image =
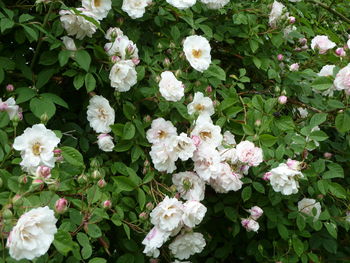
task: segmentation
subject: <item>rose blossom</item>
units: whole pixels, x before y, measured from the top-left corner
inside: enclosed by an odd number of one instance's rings
[[[175,185],[177,190],[180,194],[181,197],[186,200],[195,200],[200,201],[204,199],[205,187],[205,182],[193,172],[181,172],[179,173],[173,174],[172,179],[173,184]]]
[[[111,82],[111,86],[115,88],[116,90],[120,92],[124,92],[129,91],[131,87],[135,85],[137,82],[137,72],[136,72],[134,63],[130,60],[122,60],[116,63],[115,63],[111,69],[109,76],[109,78]]]
[[[209,97],[205,97],[203,93],[201,92],[196,92],[192,101],[192,102],[187,105],[187,109],[189,114],[191,115],[195,113],[199,114],[197,115],[206,114],[210,116],[214,114],[215,112],[213,104],[213,102]]]
[[[177,80],[173,73],[169,71],[165,71],[161,73],[161,79],[159,83],[159,90],[162,96],[168,101],[174,101],[172,102],[180,101],[181,99],[184,95],[184,86],[182,82]]]
[[[114,124],[115,116],[115,111],[110,105],[108,100],[102,96],[95,95],[90,99],[89,104],[87,108],[87,119],[90,123],[90,127],[94,129],[95,132],[100,133],[107,133],[111,131],[110,125]]]
[[[196,70],[202,72],[206,70],[209,66],[211,63],[211,48],[209,42],[206,38],[197,35],[193,35],[186,38],[183,45],[183,50],[187,59],[192,67]]]
[[[170,242],[169,248],[172,254],[177,258],[181,260],[186,259],[187,259],[192,255],[199,253],[203,250],[206,244],[205,239],[204,240],[202,233],[197,233],[192,232],[184,234],[177,236],[177,237],[171,244]]]
[[[249,233],[250,231],[257,232],[259,228],[259,223],[252,219],[248,218],[249,219],[242,219],[241,222],[242,225]]]
[[[113,137],[108,134],[100,134],[98,137],[98,141],[97,141],[99,149],[106,152],[112,152],[114,147],[115,146],[113,141]]]
[[[350,64],[348,64],[348,65],[340,70],[337,74],[334,81],[334,85],[337,91],[338,90],[345,90],[346,94],[350,94]]]
[[[337,55],[341,57],[345,57],[346,56],[346,52],[345,52],[344,48],[337,48],[335,52],[336,54]]]
[[[282,105],[287,103],[288,98],[286,96],[282,95],[283,96],[279,96],[278,101],[279,104],[283,104]]]
[[[237,152],[236,153],[238,157],[240,162],[248,164],[250,166],[258,166],[263,160],[263,153],[261,148],[255,146],[252,142],[248,141],[241,141],[236,147]]]
[[[207,209],[204,205],[197,201],[193,200],[189,200],[183,204],[183,211],[182,220],[185,225],[190,228],[192,228],[201,223],[206,213]]]
[[[263,214],[263,210],[259,207],[258,206],[254,206],[247,211],[250,213],[250,217],[255,220],[259,219],[262,215]]]
[[[285,15],[283,15],[283,12],[285,8],[285,6],[281,3],[277,1],[273,1],[275,2],[273,3],[269,17],[269,25],[273,28],[277,27],[277,25],[278,21],[285,17]]]
[[[167,2],[168,3],[173,6],[179,9],[186,9],[192,6],[196,3],[196,0],[166,0]]]
[[[303,177],[303,174],[299,171],[292,169],[289,168],[287,164],[283,163],[282,162],[279,166],[271,170],[270,182],[272,187],[274,191],[279,192],[280,192],[284,195],[289,195],[297,193],[299,188],[298,177]]]
[[[199,0],[203,3],[206,4],[209,9],[218,9],[222,8],[229,3],[229,0]]]
[[[289,68],[290,71],[298,71],[299,69],[299,64],[298,63],[294,63],[290,65]]]
[[[145,245],[145,248],[143,252],[144,253],[148,256],[156,258],[158,257],[160,253],[158,248],[159,248],[166,242],[170,235],[170,232],[164,231],[156,227],[153,227],[142,242],[143,245]]]
[[[334,48],[336,45],[335,43],[328,39],[328,36],[322,35],[318,35],[314,37],[311,42],[311,47],[313,50],[317,49],[319,50],[319,54],[324,54],[330,49]]]
[[[145,12],[145,8],[153,1],[151,0],[123,0],[122,9],[125,12],[129,15],[132,19],[141,18]]]
[[[82,6],[86,9],[93,13],[98,20],[101,20],[107,17],[109,11],[111,10],[112,6],[112,1],[110,0],[83,0],[82,2]]]
[[[166,121],[166,120],[162,118],[158,118],[154,120],[153,119],[151,126],[151,128],[147,131],[146,135],[148,142],[152,143],[153,144],[157,143],[162,142],[169,139],[174,136],[177,136],[177,130],[175,126],[173,125],[171,121]]]

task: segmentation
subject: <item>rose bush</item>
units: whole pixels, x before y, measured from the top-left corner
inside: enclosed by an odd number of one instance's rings
[[[106,0],[60,1],[56,0],[18,1],[0,0],[0,191],[1,262],[87,262],[91,263],[194,262],[343,262],[349,261],[350,196],[349,185],[350,111],[348,107],[350,90],[349,2],[337,0],[279,0],[238,1],[232,0]]]

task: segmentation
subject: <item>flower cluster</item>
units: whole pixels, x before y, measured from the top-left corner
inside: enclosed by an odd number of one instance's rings
[[[257,232],[260,227],[258,222],[257,221],[262,215],[263,214],[263,210],[259,207],[257,206],[253,206],[252,208],[247,211],[250,213],[250,216],[247,218],[241,220],[241,223],[242,225],[248,232],[253,231],[253,232]]]
[[[155,258],[159,256],[159,249],[170,237],[178,235],[173,242],[169,244],[169,248],[173,255],[180,260],[187,259],[193,254],[201,252],[205,245],[205,241],[202,234],[193,232],[191,229],[200,224],[204,217],[207,210],[205,206],[198,201],[194,200],[189,200],[184,203],[175,198],[170,198],[166,196],[163,201],[158,204],[153,210],[150,215],[151,219],[151,222],[154,226],[142,242],[145,246],[144,253]]]
[[[136,65],[140,62],[138,54],[138,50],[135,44],[118,28],[109,28],[105,36],[107,40],[112,41],[105,44],[104,48],[107,54],[108,54],[113,65],[110,71],[109,78],[111,82],[111,86],[115,88],[118,92],[124,92],[129,91],[131,87],[137,83],[137,74],[135,68]]]

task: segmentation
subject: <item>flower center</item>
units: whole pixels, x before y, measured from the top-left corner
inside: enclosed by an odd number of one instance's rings
[[[98,109],[99,113],[99,118],[104,120],[107,119],[108,115],[105,110],[104,108],[100,108]]]
[[[202,140],[206,140],[208,137],[208,139],[212,138],[212,136],[211,132],[203,131],[204,132],[200,132],[199,134]]]
[[[197,57],[197,59],[201,57],[202,53],[202,52],[199,48],[198,50],[194,49],[192,50],[192,54],[196,59]]]
[[[38,142],[37,142],[32,146],[32,150],[35,156],[36,154],[36,156],[40,155],[41,151],[41,144]]]
[[[206,108],[201,104],[196,104],[195,107],[196,111],[202,111]]]
[[[161,130],[161,131],[158,132],[158,136],[161,140],[162,139],[166,138],[167,134],[166,132]]]
[[[100,7],[101,5],[101,0],[94,0],[94,3],[95,7]]]

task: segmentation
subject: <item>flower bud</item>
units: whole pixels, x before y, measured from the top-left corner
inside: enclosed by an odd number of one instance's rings
[[[90,164],[91,167],[96,168],[100,167],[100,163],[96,158],[92,158],[94,159],[91,159]]]
[[[117,20],[117,24],[120,26],[123,25],[124,21],[124,18],[123,17],[119,17]]]
[[[147,220],[148,218],[148,213],[144,212],[143,212],[139,214],[139,218],[142,220]]]
[[[19,205],[23,203],[22,196],[18,194],[16,194],[12,199],[12,204],[17,205]]]
[[[48,189],[52,191],[58,191],[60,188],[60,182],[56,180],[53,181],[49,183],[51,184],[48,185]]]
[[[307,39],[305,38],[299,38],[299,40],[298,40],[301,46],[302,45],[303,46],[307,44]]]
[[[263,176],[263,180],[268,181],[269,181],[272,174],[271,172],[266,172]]]
[[[294,16],[290,16],[289,18],[288,16],[288,21],[290,24],[294,24],[296,22],[296,18]]]
[[[103,208],[108,209],[112,207],[112,202],[109,200],[105,200],[102,204]]]
[[[179,68],[178,70],[175,71],[175,76],[178,78],[181,76],[182,72]]]
[[[254,220],[249,218],[247,219],[242,219],[241,222],[242,225],[249,233],[250,231],[257,232],[259,228],[259,223]]]
[[[163,47],[161,43],[158,43],[157,47],[158,49],[162,49]]]
[[[196,135],[192,135],[191,138],[195,146],[198,148],[201,143],[201,141],[200,137]]]
[[[96,169],[97,170],[95,170],[91,173],[91,177],[94,179],[100,179],[102,176],[100,171]]]
[[[107,185],[106,181],[104,179],[100,179],[97,184],[99,186],[97,187],[103,188]]]
[[[248,210],[252,219],[256,220],[262,216],[263,212],[263,210],[258,206],[253,206],[252,208]]]
[[[32,185],[35,186],[41,186],[42,185],[43,187],[44,181],[41,179],[35,179],[32,181]]]
[[[9,92],[13,92],[15,88],[14,87],[12,84],[8,84],[6,87],[6,90]]]
[[[163,62],[163,64],[165,67],[169,67],[171,63],[169,59],[170,58],[165,58]]]
[[[326,152],[324,154],[324,158],[329,159],[332,157],[332,153]]]
[[[282,54],[278,54],[277,57],[278,62],[279,61],[283,61],[284,57]]]
[[[47,123],[48,119],[49,119],[47,113],[45,113],[40,116],[40,121],[43,123]]]
[[[13,216],[13,214],[11,210],[9,209],[5,209],[2,214],[2,217],[5,219],[11,219]]]
[[[36,177],[46,178],[45,179],[52,177],[51,176],[51,168],[49,167],[43,166],[39,166],[36,171]]]
[[[22,184],[26,184],[28,181],[27,175],[25,174],[24,174],[20,176],[18,180],[18,182]]]
[[[259,119],[257,120],[256,120],[254,124],[256,127],[260,127],[261,125],[261,120]]]
[[[149,202],[146,204],[146,209],[149,211],[153,210],[154,206],[153,203]]]
[[[195,81],[194,85],[195,83],[195,86],[199,87],[201,84],[202,83],[198,80],[196,81]]]
[[[116,56],[112,56],[110,59],[112,63],[116,63],[120,61],[120,57]]]
[[[283,95],[278,98],[278,103],[283,105],[284,104],[288,103],[287,102],[287,97]]]
[[[290,159],[288,159],[286,163],[286,164],[290,169],[299,171],[301,169],[300,165],[301,167],[301,163],[298,161]]]
[[[57,155],[61,154],[62,152],[62,150],[58,148],[57,148],[53,150],[54,154]]]
[[[299,69],[299,64],[298,63],[294,63],[292,64],[291,64],[289,68],[291,72],[292,71],[298,71]]]
[[[212,88],[209,84],[209,86],[207,86],[206,91],[207,93],[211,93],[212,92]]]
[[[3,102],[0,102],[0,111],[5,111],[9,108],[8,107],[7,103]]]
[[[135,66],[139,64],[140,63],[140,59],[138,58],[132,58],[132,62],[133,62]]]
[[[157,75],[155,78],[155,80],[158,84],[160,82],[161,78],[161,77]]]
[[[150,122],[152,119],[150,115],[146,115],[145,117],[144,115],[143,121],[146,122]]]
[[[68,202],[65,198],[61,198],[57,200],[55,204],[55,211],[60,214],[62,214],[67,211],[68,206]]]
[[[337,55],[341,57],[342,57],[346,56],[346,52],[345,52],[344,48],[337,48],[335,52],[336,54]]]
[[[78,183],[81,184],[85,184],[88,180],[87,176],[85,174],[81,174],[77,179]]]
[[[159,259],[152,258],[154,259],[150,259],[149,262],[150,263],[159,263]]]

